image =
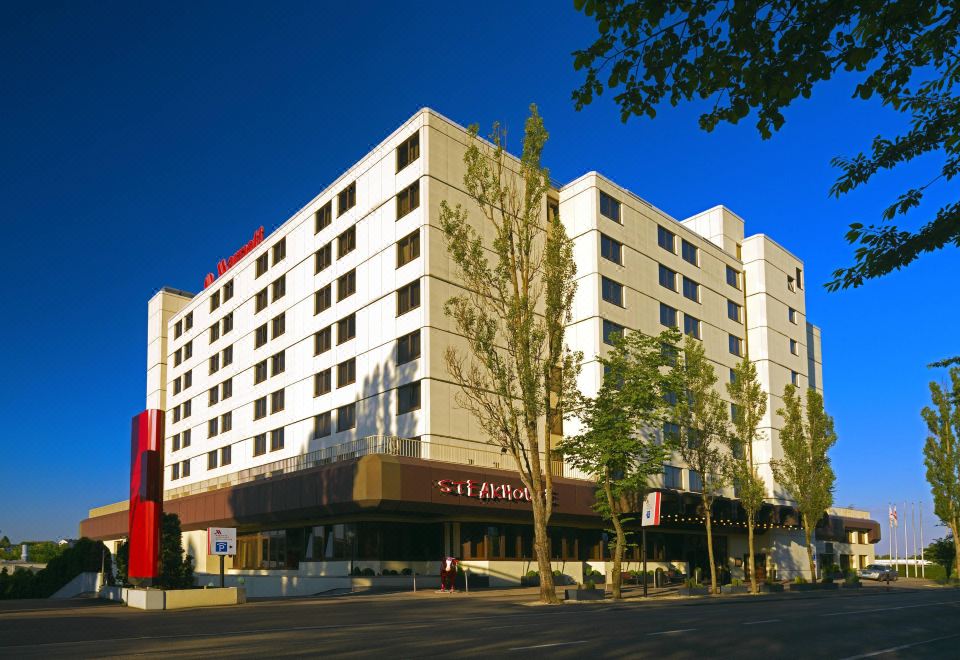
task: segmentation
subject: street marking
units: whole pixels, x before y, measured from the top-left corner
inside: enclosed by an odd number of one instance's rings
[[[651,636],[664,635],[681,633],[686,632],[695,631],[696,629],[693,628],[689,629],[681,629],[649,633],[646,635]]]
[[[827,617],[851,615],[887,611],[891,611],[949,604],[953,604],[958,601],[941,601],[939,602],[891,607],[885,608],[850,610],[818,615],[822,617]]]
[[[551,643],[531,646],[509,648],[508,651],[514,651],[534,649],[546,648],[587,643],[587,640],[579,640],[579,641],[555,643]]]
[[[857,660],[895,652],[921,645],[954,638],[960,637],[960,634],[955,634],[902,645],[855,656],[851,656],[842,660]]]
[[[511,625],[507,625],[488,627],[481,629],[484,630],[495,630],[512,628],[519,627],[524,627],[530,624],[515,624]]]
[[[766,620],[747,622],[743,622],[742,626],[743,625],[754,625],[767,623],[780,622],[780,619],[770,619]]]

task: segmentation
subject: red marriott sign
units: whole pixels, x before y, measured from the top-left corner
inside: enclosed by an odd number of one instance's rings
[[[486,501],[497,501],[501,500],[531,502],[531,492],[526,488],[515,487],[509,484],[498,484],[473,480],[456,481],[447,479],[437,480],[436,485],[442,493],[460,496],[471,497]]]
[[[237,263],[247,254],[257,247],[263,241],[264,235],[264,229],[261,225],[255,232],[252,239],[234,253],[233,255],[226,259],[221,259],[217,264],[217,277],[222,276]],[[208,287],[214,282],[215,278],[214,273],[208,273],[204,279],[204,289]]]

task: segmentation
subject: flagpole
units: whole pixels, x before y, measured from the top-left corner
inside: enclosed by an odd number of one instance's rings
[[[904,509],[905,519],[903,540],[904,544],[905,568],[905,577],[909,577],[909,545],[907,540],[907,536],[909,521],[907,514],[907,506],[905,501],[904,504]]]
[[[916,515],[917,503],[915,502],[911,504],[914,532],[913,536],[914,544],[914,576],[915,578],[919,577],[919,568],[917,563],[917,558],[919,554],[918,543],[918,535],[916,521]]]
[[[919,510],[920,530],[920,545],[921,567],[921,577],[925,579],[925,568],[923,535],[922,520],[922,502],[918,506]]]
[[[894,526],[894,532],[893,536],[894,548],[894,564],[895,570],[899,573],[899,544],[897,536],[899,524],[898,515],[896,508],[896,503],[893,504]]]

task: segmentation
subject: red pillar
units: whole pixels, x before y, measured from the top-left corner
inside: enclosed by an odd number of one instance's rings
[[[133,417],[131,432],[131,449],[128,576],[134,584],[149,584],[159,576],[160,519],[162,514],[163,445],[164,412],[150,408]]]

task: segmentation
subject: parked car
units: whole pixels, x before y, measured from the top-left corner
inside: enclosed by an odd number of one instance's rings
[[[879,581],[883,581],[887,579],[896,580],[896,568],[877,564],[871,564],[866,567],[857,571],[858,576],[862,579],[870,579]]]

